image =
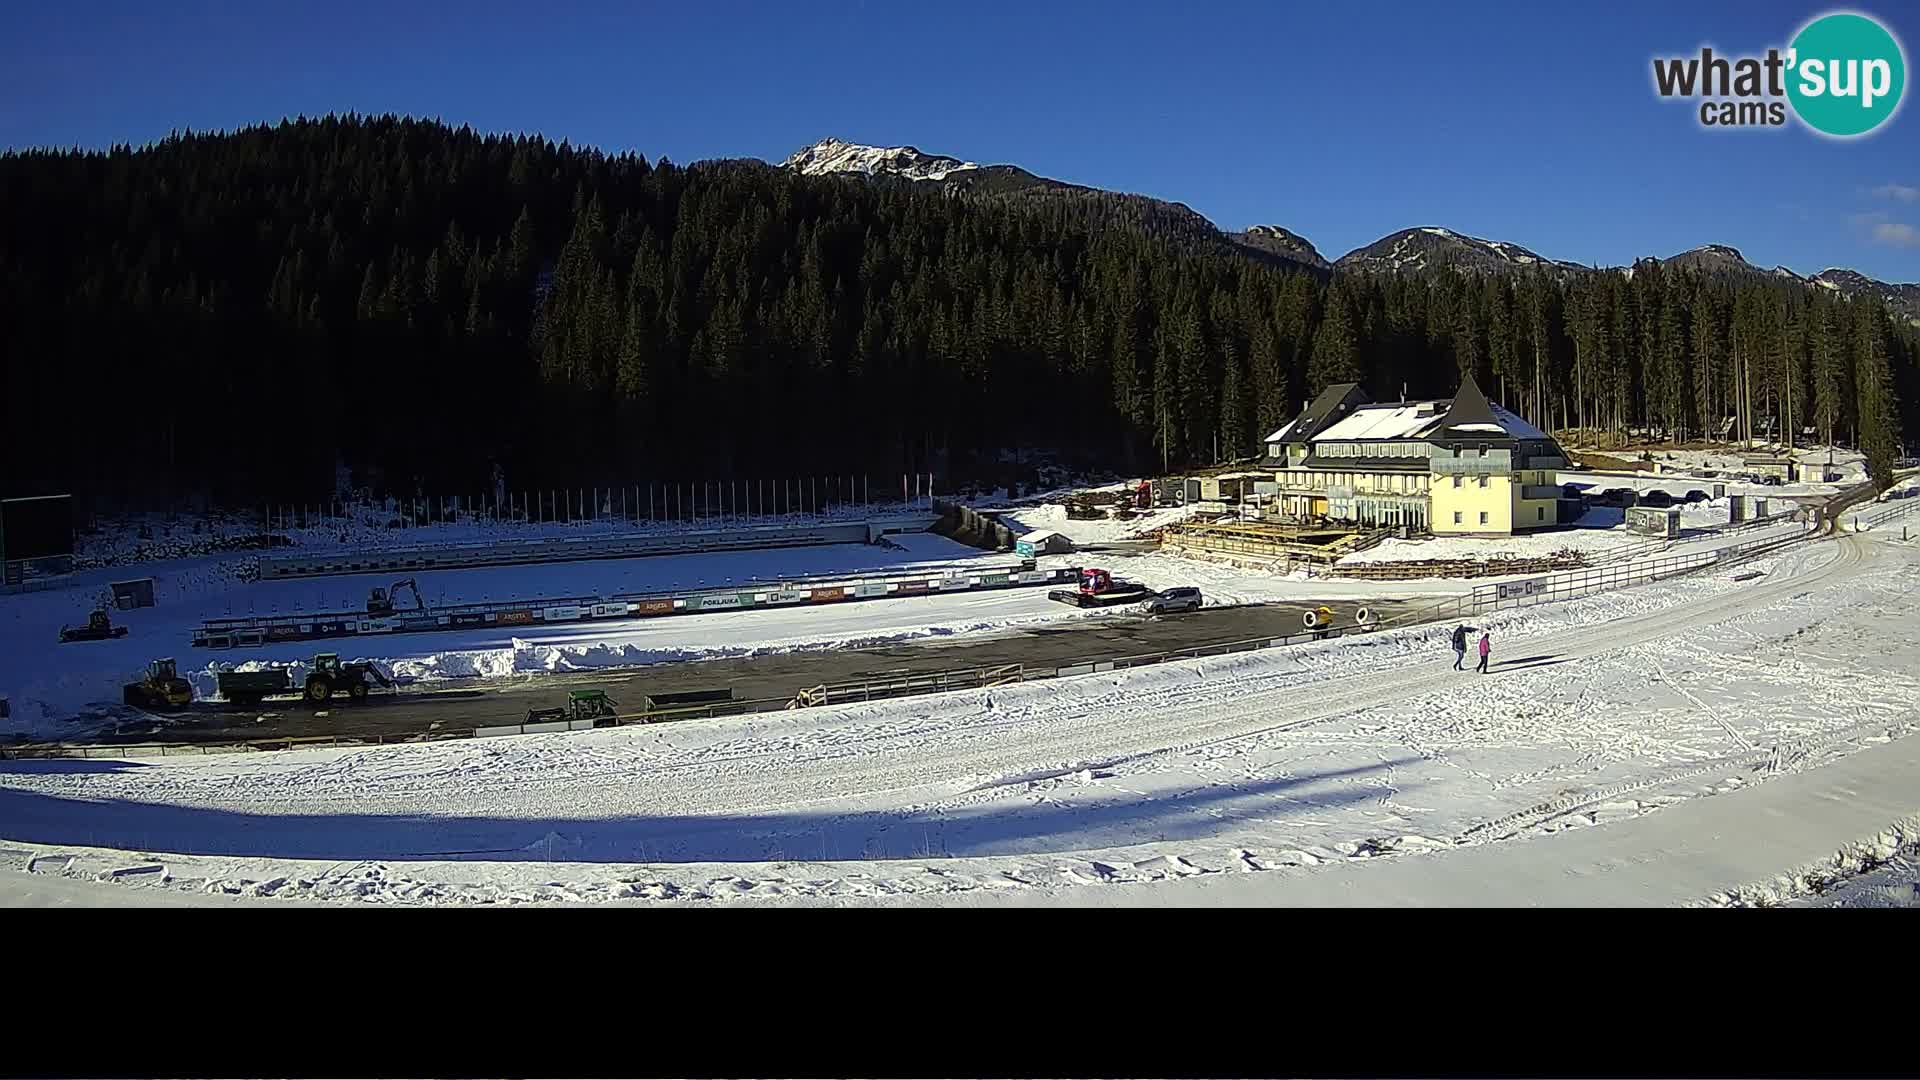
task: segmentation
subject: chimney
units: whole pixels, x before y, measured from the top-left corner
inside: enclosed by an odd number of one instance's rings
[[[1400,403],[1404,405],[1406,401],[1407,384],[1403,382],[1400,398]]]

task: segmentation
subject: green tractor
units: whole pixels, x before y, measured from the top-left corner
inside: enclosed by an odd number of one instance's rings
[[[524,722],[529,724],[546,722],[591,720],[594,728],[613,726],[617,724],[616,710],[617,702],[607,697],[604,690],[573,690],[568,693],[567,703],[564,707],[528,710]]]
[[[373,664],[364,662],[342,664],[337,654],[328,653],[315,656],[304,687],[304,696],[310,704],[324,705],[337,693],[345,693],[354,701],[364,701],[368,694],[370,681],[390,690],[393,686],[391,680]]]

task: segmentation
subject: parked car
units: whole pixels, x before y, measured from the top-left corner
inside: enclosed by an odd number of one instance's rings
[[[1203,600],[1200,590],[1196,587],[1177,587],[1157,593],[1146,605],[1148,613],[1159,614],[1196,610],[1202,606]]]

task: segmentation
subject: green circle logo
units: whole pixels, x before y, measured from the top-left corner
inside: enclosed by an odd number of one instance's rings
[[[1796,113],[1809,127],[1828,136],[1851,137],[1869,133],[1890,118],[1898,108],[1905,85],[1905,57],[1898,41],[1874,19],[1851,13],[1832,13],[1816,19],[1803,28],[1790,44],[1787,94]]]

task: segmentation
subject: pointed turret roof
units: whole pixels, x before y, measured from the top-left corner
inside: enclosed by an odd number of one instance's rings
[[[1505,432],[1505,426],[1494,413],[1492,406],[1471,375],[1466,373],[1445,417],[1444,428],[1450,431],[1464,427],[1470,430],[1477,430],[1472,425],[1490,425],[1495,429]]]

